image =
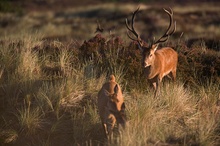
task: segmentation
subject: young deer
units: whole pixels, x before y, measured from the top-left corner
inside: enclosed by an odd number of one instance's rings
[[[164,76],[167,76],[171,78],[175,81],[176,77],[176,72],[178,59],[178,55],[176,51],[175,51],[170,47],[165,47],[158,49],[159,44],[168,40],[169,36],[170,36],[175,32],[176,28],[176,23],[174,23],[174,27],[171,31],[171,27],[173,23],[173,12],[171,8],[170,7],[170,11],[169,11],[165,9],[163,10],[168,14],[170,21],[169,25],[166,31],[157,41],[153,40],[150,44],[148,44],[140,38],[139,34],[136,31],[134,27],[134,20],[136,15],[139,10],[139,8],[133,13],[132,17],[131,26],[129,26],[127,18],[126,20],[127,34],[130,39],[138,42],[138,46],[142,53],[143,59],[143,66],[145,69],[147,78],[151,84],[153,84],[155,91],[153,96],[157,96],[157,92],[161,82]],[[130,34],[129,35],[129,30],[136,38],[136,39],[132,38]]]
[[[113,75],[111,75],[109,81],[103,85],[101,89],[98,93],[98,109],[101,120],[105,133],[106,138],[110,139],[112,135],[113,129],[117,122],[118,128],[120,124],[124,129],[126,121],[125,110],[125,105],[124,100],[120,86],[115,82],[115,76]]]

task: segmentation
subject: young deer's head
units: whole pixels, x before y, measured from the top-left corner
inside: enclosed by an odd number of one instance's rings
[[[109,99],[108,100],[107,106],[108,110],[109,110],[115,113],[120,112],[122,107],[121,108],[122,104],[123,101],[120,101],[118,97],[118,96],[122,96],[120,95],[119,94],[119,88],[117,84],[116,84],[114,88],[114,93],[110,94],[112,93],[110,93],[106,90],[105,89],[105,94],[107,95]]]

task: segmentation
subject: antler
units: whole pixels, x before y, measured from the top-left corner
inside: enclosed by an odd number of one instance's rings
[[[139,35],[136,31],[134,27],[134,20],[136,15],[139,10],[140,7],[139,6],[135,12],[134,10],[132,17],[131,26],[129,26],[127,18],[126,19],[125,21],[127,29],[129,29],[127,31],[127,35],[131,40],[136,41],[138,42],[141,47],[143,44]],[[133,33],[133,35],[138,39],[134,39],[134,38],[130,36],[129,31],[132,33]]]
[[[164,8],[164,10],[168,15],[170,19],[170,23],[167,30],[166,31],[162,37],[160,38],[155,42],[152,44],[156,44],[167,41],[170,35],[171,35],[175,32],[176,28],[176,22],[174,22],[174,27],[172,31],[170,31],[170,29],[173,23],[173,12],[171,8],[169,8],[170,10],[170,12]]]

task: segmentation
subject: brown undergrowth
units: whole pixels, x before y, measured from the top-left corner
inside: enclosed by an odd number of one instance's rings
[[[21,39],[5,39],[0,42],[1,75],[0,84],[0,110],[1,117],[0,124],[0,143],[3,145],[71,145],[102,145],[106,143],[98,115],[96,105],[97,93],[109,74],[114,74],[122,87],[124,94],[128,119],[127,128],[121,134],[121,136],[115,136],[110,145],[178,145],[219,145],[219,90],[220,60],[219,51],[213,50],[207,47],[203,41],[196,43],[189,48],[184,41],[172,46],[173,42],[167,42],[179,53],[179,59],[177,75],[177,81],[175,84],[165,81],[161,89],[161,93],[157,99],[153,98],[151,89],[149,88],[143,73],[141,65],[141,55],[135,43],[127,43],[119,37],[112,36],[107,38],[97,33],[92,39],[85,42],[81,45],[75,41],[67,43],[63,43],[59,41],[48,41],[28,35]]]

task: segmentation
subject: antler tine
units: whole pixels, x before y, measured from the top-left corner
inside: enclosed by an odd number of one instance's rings
[[[127,17],[125,21],[126,21],[126,27],[127,27],[127,29],[129,29],[127,30],[127,35],[132,40],[136,41],[137,40],[131,37],[129,33],[129,31],[131,31],[137,37],[136,34],[134,32],[130,27],[128,23]],[[128,31],[128,30],[130,30]]]
[[[174,27],[172,31],[170,31],[170,29],[173,23],[173,12],[171,8],[169,6],[170,11],[168,11],[168,10],[164,8],[164,11],[168,14],[170,21],[169,25],[166,31],[162,36],[163,37],[161,37],[153,44],[161,43],[159,42],[164,42],[168,40],[170,35],[171,35],[175,32],[176,28],[176,22],[174,22]]]
[[[174,23],[174,27],[173,30],[168,34],[172,35],[176,30],[176,20]]]
[[[166,13],[168,14],[170,21],[168,28],[165,34],[168,34],[170,28],[173,22],[172,16],[173,18],[173,12],[171,8],[169,6],[170,12],[164,8],[163,8]]]
[[[139,40],[139,35],[137,33],[134,28],[134,20],[137,12],[139,11],[140,7],[138,7],[136,11],[133,13],[132,18],[132,23],[131,27],[132,25],[132,30],[133,30],[135,34],[138,38]]]
[[[126,18],[125,20],[126,26],[129,31],[133,31],[132,30],[129,25],[128,23],[128,19]]]
[[[137,41],[137,40],[131,37],[128,30],[127,31],[127,35],[131,40],[136,41]]]

